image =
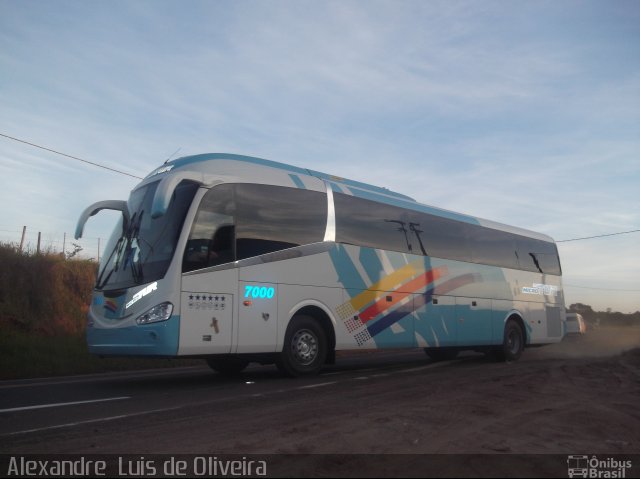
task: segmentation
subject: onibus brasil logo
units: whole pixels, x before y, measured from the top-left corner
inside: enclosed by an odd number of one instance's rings
[[[567,459],[568,471],[569,478],[577,477],[582,478],[626,478],[626,470],[632,468],[632,461],[628,460],[620,460],[613,458],[600,459],[594,454],[590,459],[588,455],[569,455]]]

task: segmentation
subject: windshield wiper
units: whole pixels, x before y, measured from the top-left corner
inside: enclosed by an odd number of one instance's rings
[[[102,279],[106,271],[113,256],[122,249],[122,245],[125,237],[120,237],[105,263],[105,267],[100,274],[96,282],[96,289],[101,290],[108,281],[113,273],[117,268],[117,263],[110,269],[103,281]]]
[[[126,255],[127,250],[130,244],[130,240],[137,213],[134,213],[129,222],[127,228],[116,244],[105,263],[105,267],[98,278],[96,285],[96,289],[101,290],[107,283],[114,272],[119,270],[121,261]],[[104,278],[104,275],[115,253],[116,257],[113,266]]]

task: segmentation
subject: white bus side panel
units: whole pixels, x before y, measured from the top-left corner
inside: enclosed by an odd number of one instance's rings
[[[278,332],[278,299],[282,289],[277,283],[265,283],[254,281],[238,281],[238,323],[235,353],[250,353],[275,352]]]
[[[353,336],[346,336],[344,328],[341,322],[335,320],[335,307],[343,302],[343,292],[341,288],[306,286],[286,284],[281,284],[279,287],[280,294],[278,298],[278,308],[280,312],[278,320],[278,337],[277,350],[281,352],[284,342],[284,336],[290,319],[299,311],[304,307],[311,306],[318,308],[325,312],[329,318],[333,326],[336,336],[336,349],[354,348]],[[350,339],[349,343],[344,343],[345,339]]]
[[[232,352],[232,343],[236,327],[234,323],[234,301],[237,295],[238,273],[236,268],[227,270],[197,274],[183,275],[182,280],[180,332],[178,355],[192,355],[225,354]]]
[[[335,322],[335,308],[343,302],[343,290],[337,281],[337,275],[327,252],[313,255],[253,265],[240,268],[239,273],[240,284],[238,299],[240,319],[237,353],[281,351],[288,323],[295,312],[305,306],[314,305],[324,310],[332,320],[335,329],[337,342],[341,340],[340,325]],[[252,288],[275,288],[273,298],[246,298],[247,285]],[[244,301],[249,299],[253,302],[251,307],[244,306]],[[348,348],[356,347],[352,336]],[[264,340],[265,335],[274,340],[271,344]],[[263,314],[269,314],[269,319],[265,320]]]

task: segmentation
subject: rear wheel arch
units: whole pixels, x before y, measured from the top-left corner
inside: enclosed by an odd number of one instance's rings
[[[505,319],[504,323],[503,332],[509,320],[515,321],[520,327],[522,331],[523,335],[524,342],[524,346],[529,343],[529,337],[523,316],[520,312],[512,311]]]
[[[294,316],[302,315],[311,317],[318,322],[324,331],[327,341],[328,353],[335,352],[336,340],[334,322],[328,313],[324,309],[317,305],[306,305],[297,310],[291,317],[292,320]]]
[[[302,303],[290,311],[290,318],[286,326],[276,364],[285,375],[294,376],[317,374],[325,364],[333,364],[335,360],[335,353],[336,337],[333,318],[324,308],[314,303]],[[315,357],[311,362],[310,357]]]
[[[527,335],[526,329],[524,325],[524,321],[520,315],[516,314],[510,314],[505,321],[503,332],[503,340],[501,345],[494,350],[496,357],[499,361],[512,362],[517,361],[520,357],[525,348]]]

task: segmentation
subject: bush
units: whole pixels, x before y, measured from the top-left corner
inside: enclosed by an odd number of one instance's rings
[[[47,336],[81,335],[85,332],[86,317],[97,270],[97,264],[89,260],[72,259],[68,260],[57,254],[33,254],[23,253],[11,245],[0,244],[0,324],[0,328]]]
[[[202,361],[190,359],[120,358],[101,359],[88,353],[85,337],[86,320],[97,269],[96,262],[74,258],[66,260],[63,255],[52,253],[36,254],[32,252],[21,252],[14,245],[0,244],[0,379],[9,379],[150,368],[201,365]]]

